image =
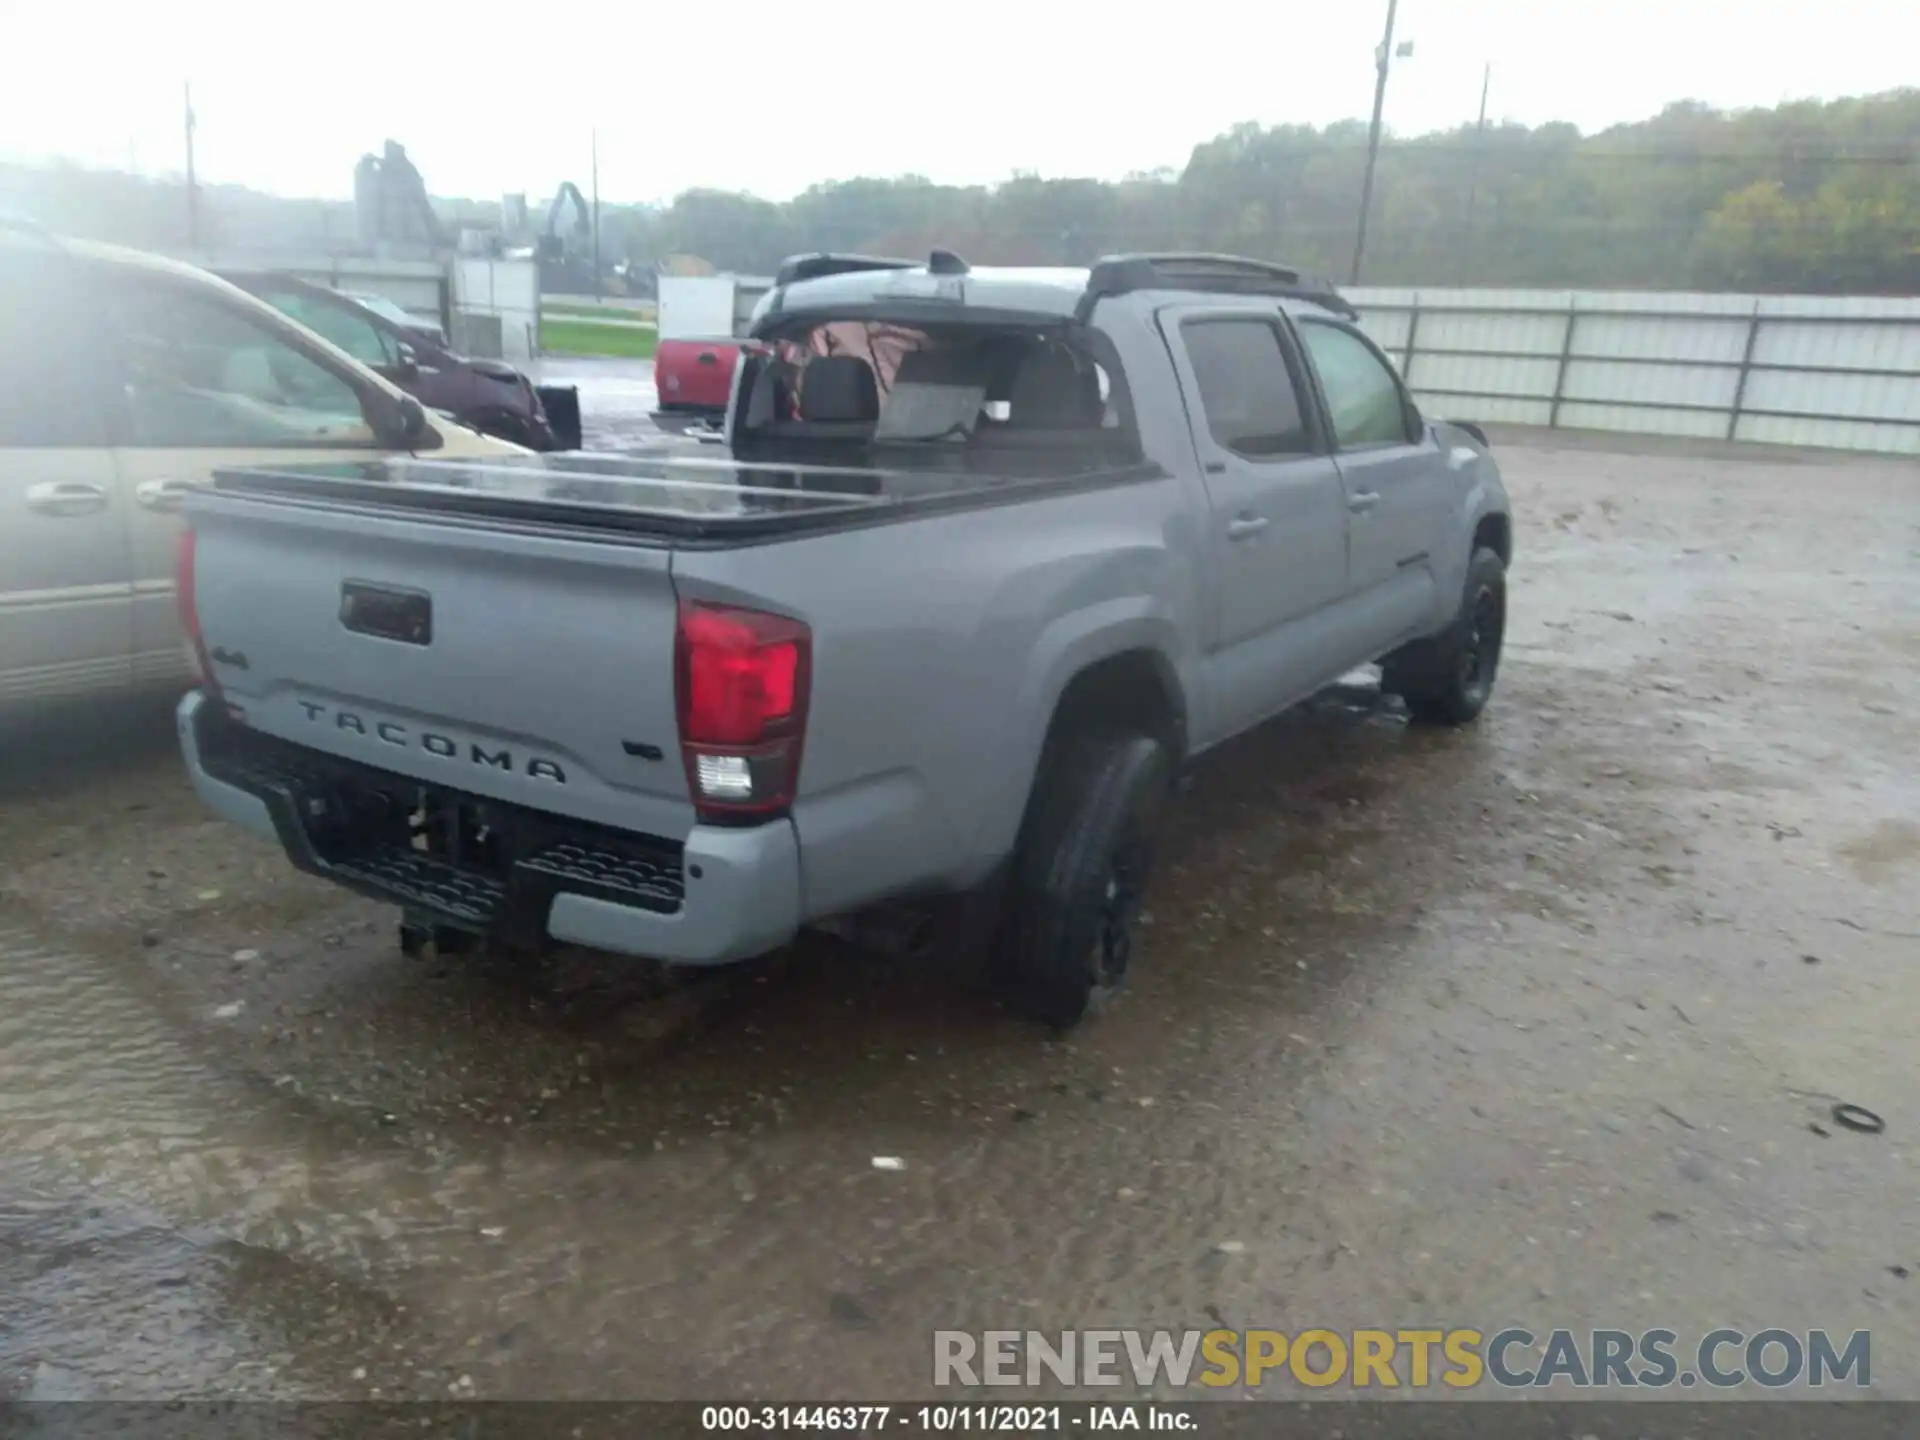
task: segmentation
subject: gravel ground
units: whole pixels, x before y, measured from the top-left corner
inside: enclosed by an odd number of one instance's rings
[[[1439,1325],[1872,1330],[1875,1392],[1920,1399],[1920,987],[1920,785],[1914,765],[1920,648],[1920,471],[1910,462],[1497,434],[1520,520],[1508,654],[1494,706],[1471,732],[1420,732],[1366,689],[1340,690],[1204,761],[1177,811],[1131,992],[1107,1016],[1060,1040],[996,1011],[952,978],[823,939],[689,986],[632,963],[572,954],[538,977],[504,963],[401,960],[390,913],[293,874],[276,852],[204,815],[184,783],[160,703],[15,726],[0,754],[0,1394],[899,1398],[930,1394],[933,1328]],[[651,382],[636,368],[568,361],[598,444],[639,433]],[[1878,1136],[1834,1125],[1840,1100],[1884,1117]]]

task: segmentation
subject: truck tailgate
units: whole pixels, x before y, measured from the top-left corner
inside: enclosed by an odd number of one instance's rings
[[[194,498],[194,593],[207,652],[221,691],[254,729],[388,771],[519,805],[679,841],[695,823],[677,740],[674,688],[675,607],[668,548],[463,525],[335,507],[275,504],[211,492]]]
[[[724,414],[730,401],[733,378],[742,350],[764,350],[758,342],[728,338],[661,338],[654,359],[656,389],[662,411],[701,411]]]

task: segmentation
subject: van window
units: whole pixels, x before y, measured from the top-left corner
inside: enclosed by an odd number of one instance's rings
[[[114,285],[111,309],[126,388],[130,444],[163,447],[291,447],[371,445],[376,442],[353,384],[217,294],[198,294],[192,285],[134,274]]]
[[[0,447],[104,447],[110,444],[104,395],[107,367],[89,305],[67,258],[17,246],[0,246],[0,357]]]
[[[398,362],[397,347],[384,333],[364,316],[351,309],[295,289],[266,289],[258,292],[259,297],[290,318],[334,344],[356,360],[370,367],[393,365]]]

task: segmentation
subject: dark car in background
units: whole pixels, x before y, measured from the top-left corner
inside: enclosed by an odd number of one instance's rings
[[[376,314],[386,317],[414,338],[438,348],[447,348],[450,344],[445,331],[439,322],[408,311],[389,298],[364,292],[347,291],[341,292]]]
[[[487,434],[540,451],[579,447],[577,404],[565,406],[572,423],[555,426],[541,393],[524,373],[502,361],[461,356],[437,340],[437,331],[418,319],[385,305],[375,308],[352,295],[285,273],[222,271],[221,276],[331,342],[432,408]]]

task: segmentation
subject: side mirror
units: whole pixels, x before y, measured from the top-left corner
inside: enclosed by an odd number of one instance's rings
[[[428,427],[425,411],[419,401],[410,396],[402,396],[395,407],[393,415],[393,442],[402,448],[411,448],[427,435]]]
[[[397,349],[397,372],[404,377],[411,378],[418,375],[419,371],[418,355],[413,345],[406,342],[400,342]]]
[[[1426,422],[1418,407],[1411,397],[1403,392],[1402,407],[1407,436],[1412,443],[1421,443],[1426,438],[1427,430]]]

